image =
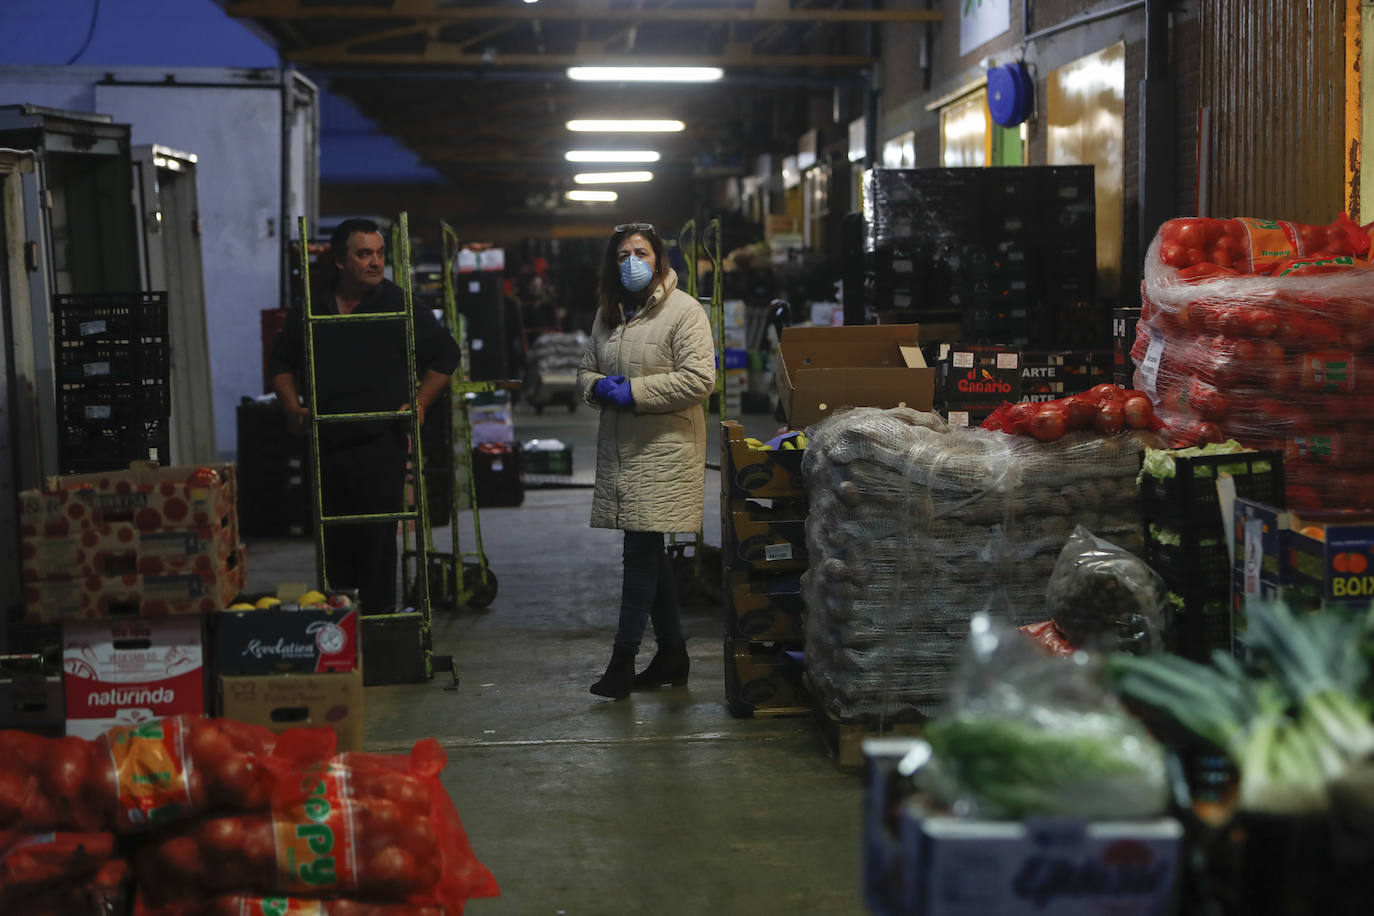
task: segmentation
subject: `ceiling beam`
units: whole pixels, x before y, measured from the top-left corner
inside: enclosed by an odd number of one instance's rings
[[[944,20],[943,13],[937,10],[913,9],[794,9],[785,4],[759,0],[753,8],[697,9],[667,8],[610,8],[604,3],[554,3],[515,7],[459,7],[446,5],[438,0],[394,0],[391,6],[307,4],[304,0],[230,0],[225,7],[230,17],[287,20],[322,19],[345,20],[374,20],[403,17],[449,22],[483,20],[562,21],[613,21],[624,24],[632,23],[699,22],[716,24],[726,22],[846,23],[937,22]]]
[[[415,65],[446,65],[470,67],[520,67],[558,69],[573,66],[712,66],[724,68],[797,68],[814,67],[848,69],[863,69],[874,65],[875,58],[858,55],[756,55],[735,53],[711,56],[675,58],[660,56],[642,56],[610,55],[594,57],[576,54],[503,53],[481,54],[465,53],[461,46],[431,41],[422,52],[359,52],[312,48],[289,52],[286,59],[296,63],[320,65],[354,64]]]

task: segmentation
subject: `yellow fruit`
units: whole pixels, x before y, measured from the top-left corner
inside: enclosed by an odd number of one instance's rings
[[[273,596],[265,596],[257,601],[254,607],[257,609],[267,609],[281,605],[281,600]]]
[[[236,611],[254,610],[256,608],[252,603],[240,602],[229,606],[227,610]]]
[[[750,450],[769,450],[767,444],[753,437],[749,437],[744,440]]]
[[[321,592],[314,590],[310,590],[301,595],[296,602],[303,607],[308,605],[323,604],[327,602],[326,596]]]
[[[792,440],[788,439],[783,441],[781,446],[783,450],[796,450],[796,446]]]

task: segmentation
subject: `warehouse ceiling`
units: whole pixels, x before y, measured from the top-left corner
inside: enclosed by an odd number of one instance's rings
[[[483,205],[507,212],[547,210],[560,205],[574,172],[627,166],[574,166],[563,157],[570,148],[656,149],[663,158],[650,168],[664,180],[752,172],[754,155],[794,148],[816,109],[829,112],[837,89],[856,89],[872,61],[867,26],[888,22],[934,22],[941,14],[924,9],[884,10],[868,0],[294,0],[217,0],[230,16],[251,23],[274,39],[283,57],[329,87]],[[597,64],[623,66],[693,65],[723,67],[725,79],[708,84],[588,83],[569,80],[567,67]],[[654,135],[572,134],[564,125],[573,118],[671,118],[687,123],[683,132]]]

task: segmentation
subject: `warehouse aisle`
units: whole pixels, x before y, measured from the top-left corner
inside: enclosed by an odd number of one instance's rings
[[[488,555],[501,587],[491,608],[436,617],[436,652],[453,654],[462,680],[455,691],[440,683],[368,689],[368,746],[379,751],[405,749],[418,737],[435,735],[451,755],[445,778],[479,857],[496,875],[503,897],[470,904],[469,916],[659,914],[863,913],[859,890],[859,815],[861,780],[835,770],[808,719],[734,720],[725,709],[719,609],[689,611],[685,622],[694,669],[689,687],[636,694],[621,702],[602,701],[586,692],[609,658],[619,591],[620,534],[589,529],[590,489],[531,489],[521,508],[484,509],[481,516]],[[518,437],[555,436],[574,445],[574,476],[590,481],[596,413],[517,412]],[[270,542],[249,550],[250,581],[261,588],[312,568],[310,542]],[[719,544],[718,473],[707,471],[707,542]],[[760,416],[745,423],[752,433],[770,430],[771,421]],[[707,455],[719,455],[714,435]],[[471,536],[467,517],[459,536]]]

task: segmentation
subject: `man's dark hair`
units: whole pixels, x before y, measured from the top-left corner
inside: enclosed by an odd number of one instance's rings
[[[371,219],[359,218],[349,218],[339,224],[330,237],[331,262],[336,265],[340,263],[346,258],[348,251],[348,241],[353,233],[381,233],[378,224]]]

